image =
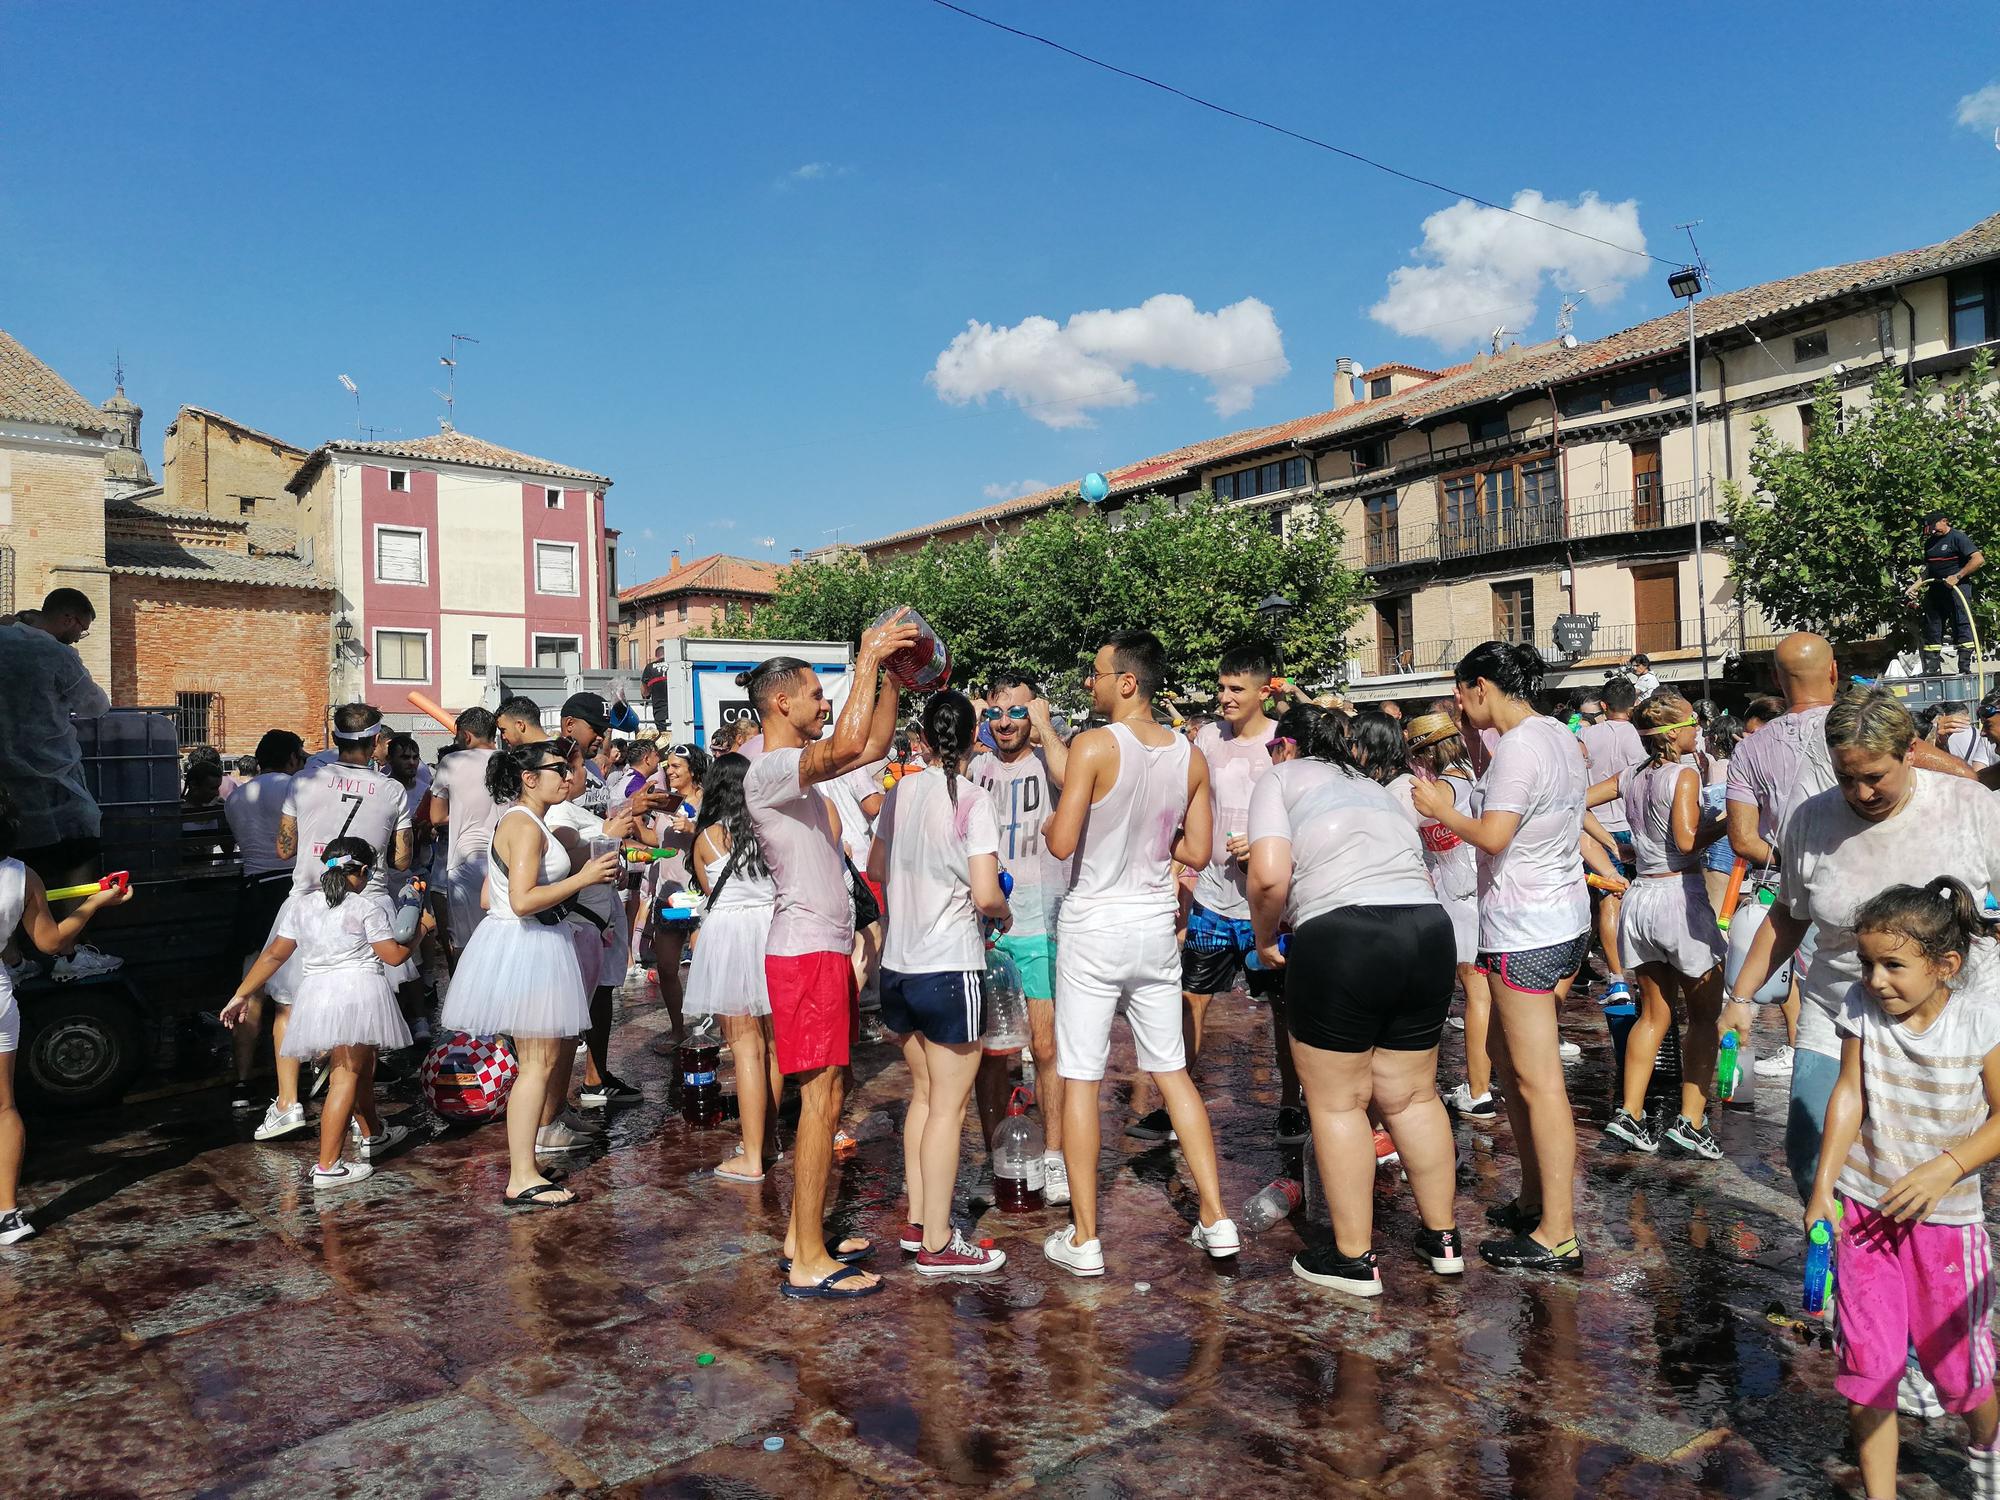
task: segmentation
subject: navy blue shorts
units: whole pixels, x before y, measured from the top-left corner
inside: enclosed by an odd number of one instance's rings
[[[880,1014],[883,1027],[899,1035],[917,1034],[941,1046],[977,1042],[983,1034],[983,971],[903,973],[885,968],[879,974]]]

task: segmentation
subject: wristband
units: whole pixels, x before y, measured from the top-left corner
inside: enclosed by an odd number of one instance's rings
[[[1967,1170],[1960,1160],[1950,1148],[1944,1148],[1942,1153],[1950,1158],[1959,1171],[1961,1177],[1968,1175]]]

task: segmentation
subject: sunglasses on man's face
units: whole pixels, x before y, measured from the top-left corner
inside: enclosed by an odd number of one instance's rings
[[[1006,708],[988,707],[983,710],[981,717],[986,722],[991,723],[1005,717],[1011,720],[1026,720],[1029,716],[1029,710],[1024,706],[1014,705]]]

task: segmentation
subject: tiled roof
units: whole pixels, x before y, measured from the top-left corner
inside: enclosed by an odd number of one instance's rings
[[[1240,431],[1107,472],[1113,495],[1143,492],[1200,468],[1293,443],[1312,442],[1385,424],[1408,426],[1445,412],[1588,378],[1629,363],[1686,348],[1686,312],[1681,309],[1571,349],[1555,341],[1454,365],[1433,373],[1407,364],[1384,364],[1366,373],[1373,375],[1399,370],[1428,377],[1420,384],[1388,397],[1362,401],[1286,422]],[[1810,272],[1705,298],[1696,304],[1697,334],[1706,340],[1793,310],[1848,295],[1876,290],[2000,255],[2000,213],[1939,244]],[[899,531],[860,545],[868,550],[1040,511],[1078,495],[1073,483]]]
[[[232,584],[318,590],[330,589],[330,584],[314,575],[313,570],[296,557],[246,554],[217,548],[190,548],[170,541],[129,539],[109,534],[106,540],[106,563],[113,573]]]
[[[181,408],[170,428],[177,424],[181,415],[192,413],[235,430],[248,437],[302,454],[306,451],[298,444],[251,427],[222,413],[198,406],[186,405]]]
[[[0,329],[0,417],[72,427],[95,432],[108,430],[104,414],[8,333]]]
[[[622,590],[618,596],[621,601],[633,602],[680,593],[722,593],[769,597],[784,569],[776,564],[724,554],[713,554],[685,564],[648,582]]]
[[[609,486],[612,482],[608,477],[525,454],[449,428],[431,436],[408,441],[376,442],[337,440],[322,445],[311,454],[287,488],[301,494],[331,454],[353,454],[441,462],[582,481],[594,486]]]
[[[162,492],[159,486],[149,490],[111,499],[106,502],[107,516],[113,518],[124,516],[142,520],[154,519],[186,524],[206,525],[222,529],[245,530],[249,523],[241,519],[215,515],[205,510],[167,504],[154,498]]]

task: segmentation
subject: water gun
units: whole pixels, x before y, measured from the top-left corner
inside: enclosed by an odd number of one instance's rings
[[[986,931],[987,948],[992,948],[999,934],[999,924],[995,919],[983,918],[982,924]],[[1010,871],[1001,870],[998,881],[1004,897],[1011,898],[1015,883]]]
[[[53,902],[83,898],[115,887],[122,893],[129,890],[131,879],[129,871],[118,871],[106,875],[99,880],[45,891],[46,900]]]
[[[1807,1313],[1823,1315],[1826,1304],[1833,1299],[1836,1281],[1833,1242],[1834,1223],[1822,1218],[1811,1225],[1804,1273],[1802,1307]],[[1844,1204],[1835,1200],[1835,1222],[1844,1215]]]
[[[911,773],[911,767],[905,762],[891,760],[885,767],[882,776],[882,784],[885,792],[891,789],[905,776]]]
[[[1591,872],[1586,874],[1586,883],[1589,887],[1613,894],[1622,894],[1629,888],[1627,882],[1613,877],[1608,877]]]
[[[678,858],[681,850],[632,845],[623,847],[621,852],[623,860],[632,864],[644,864],[669,861]]]
[[[1733,1028],[1722,1037],[1718,1053],[1715,1097],[1719,1101],[1727,1101],[1733,1098],[1740,1068],[1740,1034]]]
[[[1734,861],[1722,907],[1717,917],[1718,926],[1722,932],[1727,933],[1734,913],[1739,903],[1745,881],[1747,870],[1746,862],[1739,858]]]

